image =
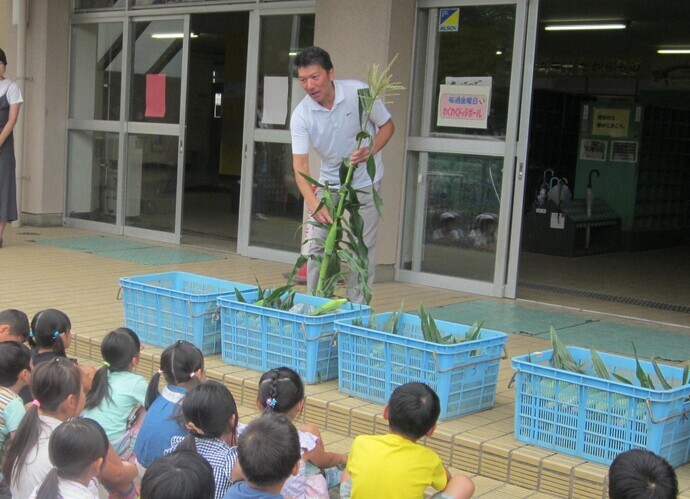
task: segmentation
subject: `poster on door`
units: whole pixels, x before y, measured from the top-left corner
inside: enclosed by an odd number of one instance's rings
[[[491,92],[491,85],[490,80],[488,85],[484,82],[475,85],[458,82],[451,84],[440,85],[438,105],[437,126],[464,128],[475,128],[486,129],[488,116]],[[468,78],[463,78],[455,80],[473,80]]]

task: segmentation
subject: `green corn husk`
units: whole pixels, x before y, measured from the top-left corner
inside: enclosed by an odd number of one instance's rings
[[[398,334],[398,325],[404,306],[404,300],[402,300],[398,310],[392,313],[389,318],[386,322],[383,327],[383,331],[392,334]]]
[[[239,303],[246,303],[246,301],[242,293],[238,288],[234,288],[234,292],[237,299]]]
[[[639,382],[641,387],[651,389],[656,389],[650,377],[644,370],[639,360],[634,342],[632,344],[635,358],[636,362],[636,376]]]
[[[662,372],[654,356],[651,357],[651,362],[653,366],[654,370],[659,381],[665,390],[669,390],[673,388],[668,382]]]
[[[331,300],[317,308],[311,315],[316,316],[335,313],[335,312],[339,311],[344,304],[347,303],[347,299],[343,298]]]
[[[616,373],[612,373],[612,376],[621,382],[629,385],[633,385],[632,381]]]
[[[598,353],[594,348],[591,348],[590,351],[591,358],[594,371],[598,377],[605,379],[610,379],[610,375],[604,363]]]
[[[474,341],[480,339],[481,333],[481,329],[483,325],[484,321],[475,321],[464,337],[460,342],[470,341]]]
[[[688,384],[688,381],[690,381],[690,360],[687,360],[684,366],[682,378],[682,384],[684,385]]]
[[[555,329],[551,326],[550,333],[553,351],[552,360],[552,366],[557,369],[561,369],[574,372],[581,374],[586,374],[582,368],[578,365],[565,345],[561,342],[556,333]]]

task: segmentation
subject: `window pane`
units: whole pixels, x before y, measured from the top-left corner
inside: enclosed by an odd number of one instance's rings
[[[116,210],[118,171],[118,133],[82,131],[70,131],[68,142],[68,174],[67,197],[67,213],[69,217],[108,223],[115,223]]]
[[[174,232],[177,176],[177,152],[178,138],[174,136],[148,135],[132,135],[128,138],[128,155],[126,181],[126,225],[147,229]]]
[[[488,116],[487,128],[474,128],[438,126],[436,105],[432,106],[431,135],[442,135],[455,134],[505,137],[509,95],[516,7],[512,5],[489,5],[487,6],[463,7],[459,9],[459,29],[455,31],[436,32],[438,43],[434,97],[432,102],[438,103],[439,86],[449,83],[446,78],[474,77],[491,77],[490,110]]]
[[[132,35],[134,43],[131,86],[130,121],[154,123],[179,123],[183,38],[183,24],[181,20],[165,21],[137,22],[132,24]]]
[[[265,16],[261,18],[261,32],[257,100],[256,127],[285,130],[289,129],[290,113],[305,93],[293,77],[292,61],[296,52],[313,44],[314,28],[314,15],[296,15],[294,16]],[[264,92],[270,92],[277,93],[276,87],[282,85],[287,85],[287,94],[280,94],[279,99],[283,108],[279,113],[264,100]],[[272,87],[266,84],[270,81],[277,83]]]
[[[125,8],[127,0],[75,0],[75,11],[96,10],[109,10],[107,9],[121,10]]]
[[[90,120],[120,120],[120,95],[122,75],[123,24],[117,23],[81,24],[72,26],[71,82],[70,91],[70,118]]]
[[[292,165],[291,144],[266,143],[256,142],[255,149],[252,200],[252,217],[250,235],[250,245],[267,247],[289,251],[300,251],[302,232],[301,228],[303,209],[303,202],[295,181]]]
[[[415,154],[410,164],[414,170],[420,162],[428,161],[425,199],[422,252],[419,270],[435,274],[493,282],[503,162],[503,158],[482,156],[428,153],[430,154]],[[403,260],[403,268],[413,269],[414,228],[415,210],[413,203],[408,203],[405,215]],[[417,175],[408,175],[407,196],[416,194]]]

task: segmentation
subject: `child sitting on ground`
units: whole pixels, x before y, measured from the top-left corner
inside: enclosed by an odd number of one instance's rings
[[[190,451],[178,451],[172,454],[161,457],[152,462],[143,476],[141,484],[141,499],[213,499],[215,490],[213,472],[210,464],[196,452]]]
[[[679,488],[676,472],[666,459],[650,451],[641,449],[631,449],[620,454],[614,459],[609,470],[609,499],[674,499],[678,498]]]
[[[189,431],[186,437],[173,437],[171,441],[171,448],[166,450],[166,454],[180,450],[188,450],[195,451],[208,461],[212,468],[215,484],[215,499],[221,499],[232,484],[231,479],[232,473],[237,457],[236,441],[237,435],[236,431],[239,418],[235,401],[227,387],[217,381],[206,381],[192,388],[182,400],[182,412],[186,427]]]
[[[55,309],[46,309],[35,314],[31,322],[31,328],[28,341],[33,350],[32,362],[35,367],[44,362],[52,360],[57,357],[67,358],[66,351],[71,343],[72,337],[71,332],[72,326],[69,317],[62,311]],[[95,371],[91,365],[79,366],[85,393],[90,390]],[[76,364],[76,359],[70,359]]]
[[[30,330],[30,326],[27,315],[23,312],[15,309],[7,309],[0,312],[0,342],[6,342],[10,341],[20,343],[26,342],[29,336]]]
[[[302,457],[298,474],[288,479],[283,489],[283,495],[287,498],[300,498],[304,497],[319,498],[329,498],[328,484],[322,471],[340,466],[344,466],[347,461],[347,455],[333,452],[326,452],[318,427],[310,423],[299,426],[298,432]],[[257,402],[258,407],[269,413],[285,414],[290,421],[294,421],[300,413],[304,405],[305,395],[304,385],[298,373],[286,366],[266,371],[260,378]]]
[[[21,498],[28,497],[36,486],[40,484],[52,468],[49,456],[49,440],[52,433],[60,424],[72,418],[78,417],[84,406],[85,398],[79,369],[71,360],[56,356],[52,361],[41,363],[33,372],[31,378],[31,390],[34,396],[34,400],[24,416],[6,453],[3,468],[3,473],[14,497]],[[116,491],[124,498],[137,497],[132,479],[138,474],[134,464],[121,462],[110,446],[107,461],[102,474],[102,479],[111,490]]]
[[[134,462],[133,448],[140,425],[140,419],[145,411],[143,407],[147,389],[147,383],[143,377],[132,372],[138,363],[141,346],[138,336],[130,329],[122,327],[110,332],[101,342],[101,351],[103,364],[94,377],[91,389],[87,395],[83,416],[96,420],[103,428],[118,455],[124,460]]]
[[[245,479],[234,484],[226,494],[223,499],[277,499],[285,497],[280,493],[285,483],[291,475],[296,475],[299,471],[301,459],[300,444],[297,430],[286,416],[277,414],[265,414],[245,427],[238,440],[238,465]]]
[[[179,340],[165,349],[160,357],[160,369],[152,378],[148,386],[145,406],[147,411],[138,434],[134,450],[141,474],[157,459],[164,455],[164,451],[170,447],[172,437],[186,435],[187,431],[178,420],[180,401],[189,390],[204,380],[204,357],[201,351],[195,346],[187,341]],[[160,374],[164,375],[167,386],[159,393]]]
[[[422,498],[426,489],[429,485],[440,492],[432,497],[444,498],[469,499],[474,492],[474,484],[470,478],[460,475],[453,477],[443,465],[439,456],[432,450],[416,442],[421,438],[433,435],[440,412],[440,401],[435,391],[423,383],[413,382],[402,385],[395,389],[384,409],[383,417],[389,421],[389,434],[376,436],[364,435],[356,437],[352,445],[341,487],[341,497],[386,499],[384,498]],[[351,486],[351,495],[347,494]]]
[[[23,388],[28,386],[30,378],[30,363],[31,355],[29,349],[21,343],[11,341],[0,344],[0,463],[2,461],[5,450],[14,436],[15,432],[19,426],[25,413],[24,403],[19,394]],[[9,497],[9,489],[5,485],[0,472],[0,497]]]
[[[53,466],[44,480],[33,492],[29,499],[53,499],[58,497],[67,498],[99,499],[98,483],[96,477],[100,474],[105,462],[109,447],[109,443],[105,432],[97,422],[87,418],[80,418],[67,421],[58,426],[53,432],[49,441],[49,457]]]

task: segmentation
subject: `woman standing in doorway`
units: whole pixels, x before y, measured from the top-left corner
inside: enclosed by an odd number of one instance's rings
[[[0,48],[0,248],[2,247],[4,230],[7,223],[17,219],[16,185],[15,170],[15,160],[13,134],[13,130],[18,118],[20,106],[23,101],[20,89],[15,82],[5,77],[7,62],[5,52]]]

